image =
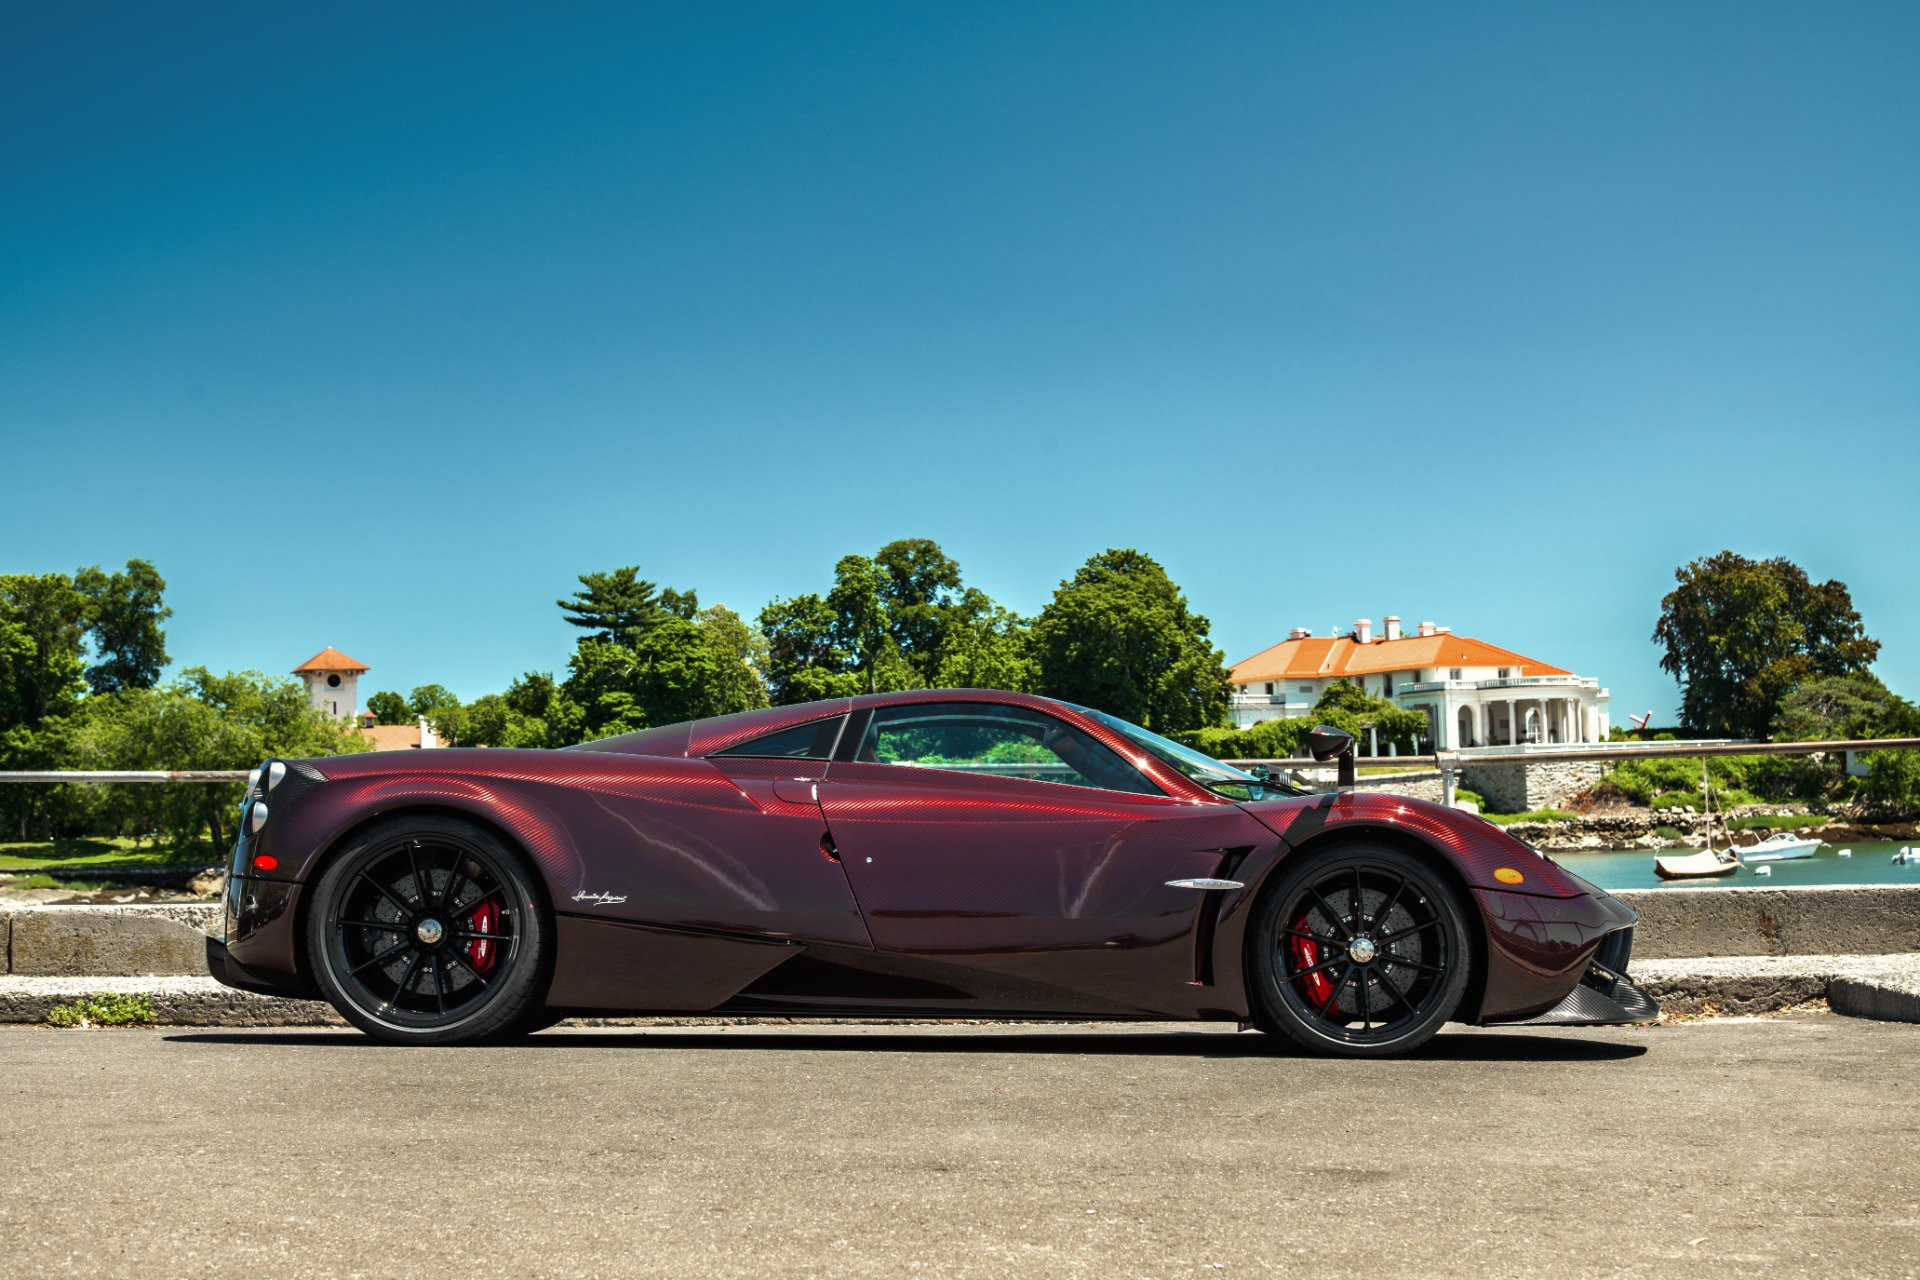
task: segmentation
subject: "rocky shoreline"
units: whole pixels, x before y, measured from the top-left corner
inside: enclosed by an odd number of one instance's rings
[[[1681,832],[1681,844],[1702,844],[1709,820],[1696,812],[1674,811],[1615,810],[1594,812],[1563,821],[1513,823],[1503,828],[1515,837],[1548,852],[1647,850],[1674,847],[1676,840],[1656,833],[1660,827]],[[1840,807],[1815,813],[1806,806],[1762,805],[1735,809],[1728,816],[1818,816],[1826,821],[1793,829],[1795,833],[1816,837],[1826,843],[1863,843],[1881,841],[1920,841],[1920,815],[1889,813],[1855,807]],[[1753,845],[1773,833],[1762,829],[1733,831],[1730,835],[1735,846]],[[1716,844],[1727,835],[1719,814],[1712,818]]]

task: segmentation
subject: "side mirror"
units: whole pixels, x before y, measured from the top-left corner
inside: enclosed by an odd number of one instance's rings
[[[1342,730],[1329,725],[1318,725],[1310,731],[1308,741],[1309,754],[1317,761],[1337,760],[1337,785],[1346,788],[1355,787],[1357,779],[1354,737]]]

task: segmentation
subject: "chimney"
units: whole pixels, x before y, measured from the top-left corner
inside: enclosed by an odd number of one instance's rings
[[[1384,620],[1384,640],[1393,641],[1401,639],[1401,619],[1394,615],[1387,615]]]
[[[1452,630],[1450,626],[1440,626],[1436,628],[1436,633],[1442,635],[1447,635],[1452,633]]]
[[[1418,637],[1430,637],[1436,634],[1436,629],[1435,624],[1429,621],[1423,621],[1418,624]]]
[[[1363,645],[1371,642],[1371,619],[1362,619],[1356,620],[1353,635],[1356,642]]]
[[[1297,627],[1290,630],[1288,634],[1288,640],[1297,640],[1311,637],[1311,629],[1302,627]]]

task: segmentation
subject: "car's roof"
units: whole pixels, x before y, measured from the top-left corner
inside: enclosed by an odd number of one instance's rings
[[[1036,695],[988,689],[941,689],[875,693],[760,709],[665,726],[581,744],[571,749],[651,756],[707,756],[728,747],[787,727],[874,706],[951,701],[1000,703],[1056,712],[1066,704]]]

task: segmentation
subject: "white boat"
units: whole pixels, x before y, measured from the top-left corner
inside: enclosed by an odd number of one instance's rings
[[[1814,857],[1823,842],[1816,839],[1795,836],[1789,832],[1782,831],[1757,844],[1740,850],[1737,854],[1744,863],[1802,859]]]
[[[1739,870],[1741,863],[1734,855],[1710,848],[1694,854],[1656,857],[1655,873],[1663,879],[1688,879],[1729,875]]]
[[[1712,813],[1705,761],[1703,760],[1703,802],[1706,821],[1706,848],[1695,854],[1656,857],[1655,872],[1661,878],[1675,880],[1723,876],[1735,873],[1741,866],[1741,859],[1730,850],[1714,850],[1712,843]]]
[[[1904,846],[1892,856],[1891,861],[1894,865],[1920,865],[1920,850]]]

